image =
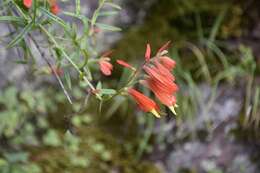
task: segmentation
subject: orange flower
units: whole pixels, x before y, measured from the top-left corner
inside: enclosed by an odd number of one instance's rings
[[[157,54],[161,53],[162,52],[168,48],[171,42],[172,41],[170,41],[166,42],[158,51]]]
[[[150,44],[147,44],[146,48],[145,57],[146,62],[148,62],[150,60],[151,56],[151,49]]]
[[[103,52],[100,57],[108,57],[115,51],[113,50],[110,50]]]
[[[173,95],[178,91],[178,87],[174,82],[175,78],[174,77],[171,73],[170,71],[157,61],[155,59],[155,66],[145,66],[143,67],[145,71],[149,76],[145,80],[141,81],[141,85],[142,84],[150,89],[160,101],[163,104],[170,108],[171,111],[175,114],[176,114],[174,107],[176,107],[176,97]]]
[[[50,9],[51,13],[54,13],[52,14],[57,15],[60,11],[60,9],[57,3],[56,3],[50,6],[52,7]]]
[[[178,89],[177,85],[175,84],[171,78],[171,76],[166,76],[162,75],[162,73],[155,67],[151,67],[145,66],[143,67],[145,71],[149,76],[151,79],[152,80],[155,82],[157,86],[161,88],[161,90],[165,90],[171,93],[174,92],[176,92]]]
[[[105,75],[108,76],[112,74],[113,66],[109,61],[110,61],[110,58],[105,57],[107,58],[102,58],[99,60],[99,64],[101,72]]]
[[[23,0],[23,3],[26,8],[31,8],[32,4],[32,0]]]
[[[150,112],[154,114],[157,118],[160,118],[160,116],[158,112],[157,111],[159,108],[155,102],[151,99],[148,97],[144,95],[138,91],[134,89],[130,88],[129,90],[128,88],[128,93],[134,98],[141,110],[143,110],[145,112]]]
[[[135,68],[126,62],[122,60],[116,60],[116,61],[118,64],[127,68],[129,68],[134,71],[137,70]]]
[[[175,78],[170,71],[170,68],[168,68],[163,65],[156,60],[155,61],[156,68],[154,68],[157,72],[158,73],[167,78],[168,78],[172,81],[176,80],[175,79]]]
[[[163,104],[169,107],[175,105],[176,103],[176,99],[173,92],[168,92],[170,91],[165,88],[161,87],[157,82],[148,78],[148,79],[140,81],[140,83],[149,88],[155,95],[160,101]]]
[[[161,62],[163,66],[170,70],[171,70],[175,67],[176,63],[176,62],[169,57],[165,56],[161,56],[160,58],[159,56],[159,61]]]

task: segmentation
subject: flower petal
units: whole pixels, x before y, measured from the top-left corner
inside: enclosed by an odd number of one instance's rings
[[[23,0],[23,3],[26,8],[31,8],[32,4],[32,0]]]
[[[150,44],[147,44],[146,46],[145,59],[147,63],[150,59],[151,57],[151,49]]]

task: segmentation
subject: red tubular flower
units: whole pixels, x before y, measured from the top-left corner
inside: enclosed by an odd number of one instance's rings
[[[158,51],[157,54],[158,54],[167,49],[169,46],[171,42],[172,41],[170,41],[166,42]]]
[[[146,66],[144,68],[145,71],[149,76],[156,84],[159,87],[170,92],[176,92],[178,89],[177,85],[175,84],[171,78],[171,76],[165,76],[161,74],[159,70],[154,67],[150,67]]]
[[[132,69],[133,71],[137,70],[135,68],[126,62],[122,60],[116,60],[116,62],[120,65],[125,67],[128,68]]]
[[[108,57],[115,51],[113,50],[110,50],[103,52],[100,57]]]
[[[146,62],[148,62],[150,60],[151,56],[151,49],[150,44],[147,44],[146,48],[145,57]]]
[[[110,58],[102,58],[99,60],[99,64],[101,72],[105,75],[108,76],[112,74],[113,66],[109,61],[110,61]]]
[[[157,111],[159,107],[157,105],[153,100],[148,97],[144,95],[138,91],[134,89],[130,88],[129,90],[128,88],[128,93],[134,98],[141,110],[143,110],[145,112],[150,112],[154,114],[157,118],[160,118],[160,116],[158,112]]]
[[[175,78],[171,72],[170,72],[168,68],[167,68],[156,60],[155,61],[156,68],[154,68],[157,72],[158,73],[167,78],[168,78],[172,81],[176,80],[175,79]]]
[[[159,60],[164,67],[170,70],[171,70],[175,67],[176,63],[176,62],[169,57],[165,56],[161,56],[160,58],[159,56]]]
[[[32,4],[32,0],[23,0],[23,3],[26,8],[31,8]]]
[[[160,101],[163,104],[169,107],[171,111],[175,114],[176,114],[174,107],[176,107],[176,99],[174,95],[178,90],[178,86],[174,83],[175,78],[174,77],[169,70],[159,63],[159,61],[155,60],[155,66],[145,66],[143,67],[146,73],[149,75],[147,79],[143,81],[141,81],[141,83],[150,89]]]
[[[60,9],[57,3],[56,3],[52,5],[50,9],[51,13],[54,13],[52,14],[57,15],[60,11]]]
[[[160,101],[163,104],[169,107],[175,105],[176,103],[176,99],[174,95],[173,96],[174,92],[169,92],[169,90],[158,85],[159,84],[155,82],[157,81],[152,80],[148,78],[149,79],[143,80],[145,81],[140,81],[141,83],[142,84],[150,89]]]

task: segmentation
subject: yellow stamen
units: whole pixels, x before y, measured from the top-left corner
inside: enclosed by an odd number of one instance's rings
[[[150,111],[155,117],[160,118],[160,114],[154,109],[153,109]]]
[[[170,106],[169,108],[173,114],[177,115],[177,114],[174,107],[176,106]]]

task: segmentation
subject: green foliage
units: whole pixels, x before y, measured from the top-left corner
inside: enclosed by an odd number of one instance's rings
[[[41,169],[38,165],[29,162],[28,153],[21,152],[19,153],[12,153],[4,154],[4,159],[1,159],[0,157],[0,172],[5,173],[25,173],[29,172],[34,173],[41,173]]]
[[[83,89],[73,88],[73,98],[75,100],[73,107],[67,106],[66,99],[63,93],[58,90],[50,89],[40,89],[35,91],[29,90],[18,90],[14,87],[9,87],[1,91],[0,107],[1,111],[0,117],[1,119],[0,124],[1,130],[0,136],[5,138],[5,143],[8,143],[10,150],[6,151],[5,146],[1,146],[0,155],[0,172],[17,173],[25,173],[29,172],[36,173],[51,173],[65,171],[79,173],[84,172],[86,168],[92,172],[109,171],[112,165],[120,167],[131,172],[136,172],[136,170],[142,170],[143,172],[152,170],[157,173],[157,169],[149,163],[145,162],[136,163],[135,160],[133,148],[129,150],[117,140],[117,136],[109,133],[100,125],[99,117],[88,113],[89,108],[93,106],[91,102],[85,108],[82,102]],[[128,140],[127,138],[125,142],[127,146],[136,146],[135,139]],[[67,123],[64,120],[64,116],[68,114],[72,116]],[[15,119],[11,121],[10,116],[15,111]],[[20,119],[23,119],[22,125]],[[66,130],[64,132],[64,125]],[[74,131],[77,133],[70,133]]]
[[[120,28],[99,22],[100,17],[108,17],[116,14],[120,8],[119,6],[108,0],[100,0],[98,6],[91,17],[82,13],[80,0],[75,0],[75,4],[76,4],[74,12],[66,11],[66,9],[61,10],[63,14],[53,14],[50,5],[47,1],[37,1],[28,9],[26,9],[21,1],[14,1],[4,0],[1,4],[1,9],[3,9],[3,14],[8,14],[0,17],[0,22],[4,22],[19,32],[10,34],[7,38],[12,38],[8,45],[3,45],[9,48],[18,47],[23,47],[23,54],[29,53],[31,55],[20,61],[16,61],[19,63],[24,63],[31,62],[30,67],[35,67],[34,53],[32,53],[32,47],[35,47],[43,59],[52,71],[55,66],[65,71],[64,79],[56,73],[54,73],[61,87],[69,102],[73,103],[70,97],[70,93],[72,88],[71,77],[69,72],[73,69],[79,74],[79,80],[87,85],[91,90],[95,89],[92,78],[94,71],[90,70],[93,66],[97,66],[98,59],[100,58],[96,50],[97,46],[96,41],[97,34],[95,30],[99,28],[103,32],[120,31]],[[77,19],[69,23],[62,18],[65,14]],[[109,90],[104,90],[104,95],[111,94],[115,94],[115,91]],[[96,92],[96,96],[100,101],[103,98]],[[39,33],[42,41],[39,41],[39,38],[33,33]],[[44,49],[48,43],[49,50]],[[77,24],[79,19],[83,23]],[[39,72],[34,68],[36,74]],[[83,27],[83,31],[79,28]],[[64,86],[63,81],[66,81]],[[29,43],[30,40],[33,41]]]

